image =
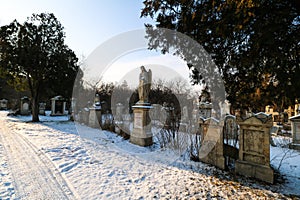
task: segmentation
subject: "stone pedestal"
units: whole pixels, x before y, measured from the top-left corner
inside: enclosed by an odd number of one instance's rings
[[[153,107],[149,104],[137,104],[134,106],[132,106],[134,115],[133,125],[133,129],[130,136],[130,142],[137,145],[142,146],[149,146],[153,144],[153,141],[151,129],[151,121],[149,113],[149,110]]]
[[[292,134],[293,140],[292,144],[289,146],[294,149],[300,150],[300,114],[290,118],[292,130]]]
[[[199,157],[200,161],[216,166],[221,169],[225,169],[225,159],[223,155],[223,140],[222,127],[219,123],[219,121],[213,118],[203,119],[205,118],[200,118],[199,124],[199,128],[201,129],[202,136],[202,140],[201,147],[199,153]]]
[[[96,128],[100,128],[101,126],[101,109],[100,109],[96,107],[91,107],[89,110],[89,121],[88,123],[90,127]]]
[[[274,183],[274,173],[270,165],[270,129],[273,123],[272,120],[272,116],[262,113],[258,113],[251,117],[244,120],[240,118],[237,118],[238,124],[240,125],[239,146],[239,158],[236,162],[235,171],[239,174],[250,177],[253,177],[270,183]]]

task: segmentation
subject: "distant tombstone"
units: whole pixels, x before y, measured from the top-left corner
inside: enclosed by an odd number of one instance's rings
[[[89,108],[85,108],[87,107],[84,108],[78,112],[79,122],[83,123],[84,124],[88,125],[89,121],[89,112],[90,112]]]
[[[153,109],[150,110],[150,115],[152,120],[158,120],[160,119],[161,109],[162,106],[159,104],[152,104]]]
[[[202,117],[207,119],[211,117],[212,111],[212,105],[211,103],[201,102],[199,105],[199,115]]]
[[[239,157],[236,163],[236,167],[235,169],[236,173],[240,174],[245,176],[252,177],[262,180],[266,182],[273,183],[274,181],[274,173],[270,165],[270,130],[273,123],[272,116],[264,113],[257,113],[251,117],[244,120],[238,116],[237,120],[240,127],[239,146]]]
[[[3,99],[1,100],[0,101],[0,110],[7,110],[7,108],[8,100],[4,99]]]
[[[104,130],[108,130],[112,131],[114,130],[113,123],[113,116],[110,112],[109,114],[109,111],[106,111],[106,113],[101,115],[101,128]]]
[[[119,121],[123,121],[124,107],[125,106],[121,103],[117,103],[119,104],[116,104],[116,110],[114,118],[115,120],[121,122]]]
[[[77,114],[78,114],[76,106],[76,98],[73,97],[71,100],[71,105],[69,111],[70,115],[70,119],[71,121],[78,120],[78,118],[76,118]]]
[[[290,118],[292,129],[293,142],[292,143],[290,146],[291,148],[300,150],[300,114]]]
[[[26,96],[25,96],[21,98],[20,110],[20,114],[23,115],[30,115],[29,104],[30,106],[30,101],[28,97]]]
[[[39,102],[39,114],[42,115],[46,115],[45,111],[46,107],[46,103],[41,102],[40,104]]]
[[[224,102],[220,102],[219,104],[221,112],[221,117],[225,117],[225,116],[230,114],[230,104],[226,99]]]
[[[96,94],[94,99],[94,103],[89,109],[89,126],[95,128],[100,128],[101,124],[101,105],[100,98],[98,94]]]
[[[188,122],[189,118],[188,111],[188,107],[186,106],[184,106],[182,110],[182,114],[183,112],[182,117],[182,122]]]
[[[56,96],[51,99],[51,114],[49,115],[54,116],[58,116],[65,115],[65,111],[66,105],[65,99],[61,96]]]

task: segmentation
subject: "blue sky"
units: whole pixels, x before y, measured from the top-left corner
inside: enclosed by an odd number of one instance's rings
[[[140,18],[141,9],[143,8],[143,0],[54,0],[0,0],[0,26],[8,24],[15,19],[22,23],[34,13],[40,13],[44,12],[53,13],[64,26],[66,34],[65,42],[76,54],[80,58],[84,57],[89,58],[93,51],[103,43],[117,35],[134,30],[144,28],[145,23],[153,23],[152,19]],[[188,78],[188,72],[186,64],[177,57],[170,55],[163,56],[156,52],[151,52],[147,50],[143,50],[143,52],[138,53],[128,54],[115,61],[104,74],[104,70],[99,70],[102,72],[92,73],[95,79],[102,76],[105,81],[117,82],[121,81],[124,76],[133,70],[138,68],[145,63],[149,66],[156,65],[165,66],[166,71],[171,68],[186,79]],[[164,75],[163,71],[157,75]]]
[[[151,22],[151,19],[140,18],[140,12],[143,7],[142,0],[131,0],[127,1],[121,0],[44,0],[0,0],[0,26],[7,24],[16,19],[20,22],[24,22],[32,13],[51,12],[55,14],[55,15],[65,28],[66,36],[66,42],[72,50],[76,52],[77,56],[83,55],[87,56],[100,44],[104,41],[118,34],[135,29],[143,28],[145,23]]]

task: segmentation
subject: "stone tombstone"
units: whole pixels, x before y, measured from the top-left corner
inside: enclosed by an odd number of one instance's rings
[[[221,117],[225,117],[225,116],[230,114],[230,108],[231,104],[227,101],[229,100],[225,100],[224,102],[220,102],[219,105],[221,113]]]
[[[162,106],[159,104],[152,104],[153,109],[151,109],[150,115],[152,120],[160,120],[161,110]]]
[[[182,110],[182,122],[188,122],[189,120],[188,107],[186,106],[184,106]]]
[[[134,116],[133,123],[133,129],[130,136],[130,142],[134,144],[136,144],[140,146],[149,146],[153,144],[153,138],[151,130],[151,120],[149,112],[150,109],[153,108],[149,102],[148,98],[152,80],[152,73],[150,69],[147,71],[144,66],[141,66],[141,71],[139,77],[139,84],[138,88],[139,100],[134,106],[132,106]]]
[[[51,114],[49,115],[54,116],[58,116],[65,115],[66,102],[64,98],[61,96],[56,96],[51,99]]]
[[[212,105],[211,103],[207,103],[201,102],[199,105],[199,115],[202,117],[206,118],[210,118],[212,113]]]
[[[290,118],[292,130],[292,139],[293,137],[292,144],[289,146],[294,149],[300,150],[300,114],[295,116],[294,116]]]
[[[272,116],[264,113],[257,113],[250,117],[245,119],[240,118],[242,117],[237,117],[237,121],[240,127],[239,144],[239,157],[236,163],[235,169],[236,173],[240,174],[245,176],[252,177],[262,180],[266,182],[273,183],[274,181],[274,174],[273,170],[270,166],[270,130],[273,123]]]
[[[102,123],[101,109],[101,105],[100,98],[98,94],[96,94],[94,99],[94,103],[89,109],[89,126],[95,128],[100,128],[100,127]]]
[[[167,129],[169,129],[172,125],[175,120],[175,116],[174,109],[173,105],[171,105],[165,104],[163,108],[164,110],[166,115],[165,116],[165,120],[164,127]]]
[[[78,120],[79,120],[78,117],[77,104],[76,106],[77,101],[76,98],[72,97],[71,102],[69,113],[70,113],[70,119],[71,121]]]
[[[90,112],[89,108],[86,107],[82,109],[78,112],[79,120],[81,123],[88,125],[89,121],[89,112]]]
[[[123,104],[121,103],[117,103],[116,105],[116,109],[114,117],[115,120],[119,122],[122,121],[123,121],[124,108],[125,108]]]
[[[0,102],[0,110],[7,110],[7,109],[8,105],[7,107],[8,102],[9,101],[5,99],[1,99]]]
[[[225,169],[225,159],[223,155],[223,140],[222,127],[222,123],[218,120],[212,117],[207,119],[202,117],[200,117],[199,122],[199,127],[201,135],[202,140],[201,143],[201,147],[199,151],[199,157],[200,161],[216,166],[221,169]]]
[[[90,107],[89,109],[88,124],[91,127],[96,128],[100,128],[100,124],[97,116],[97,111],[95,107]]]
[[[42,102],[40,103],[39,104],[39,114],[42,115],[46,115],[45,111],[46,107],[46,103]]]
[[[113,131],[114,129],[114,123],[113,114],[109,113],[109,111],[106,111],[106,113],[102,115],[101,116],[101,128],[104,130],[108,130]]]
[[[30,108],[29,110],[30,103],[30,99],[26,96],[25,96],[21,98],[20,113],[22,115],[30,115]]]

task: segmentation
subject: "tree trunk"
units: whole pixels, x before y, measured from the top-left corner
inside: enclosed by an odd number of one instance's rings
[[[40,85],[38,81],[34,81],[27,76],[30,90],[31,92],[31,96],[32,102],[31,100],[32,110],[32,122],[39,122],[39,95]]]
[[[39,122],[39,105],[38,98],[34,97],[32,99],[32,121],[35,122]],[[36,94],[35,96],[37,96]]]

